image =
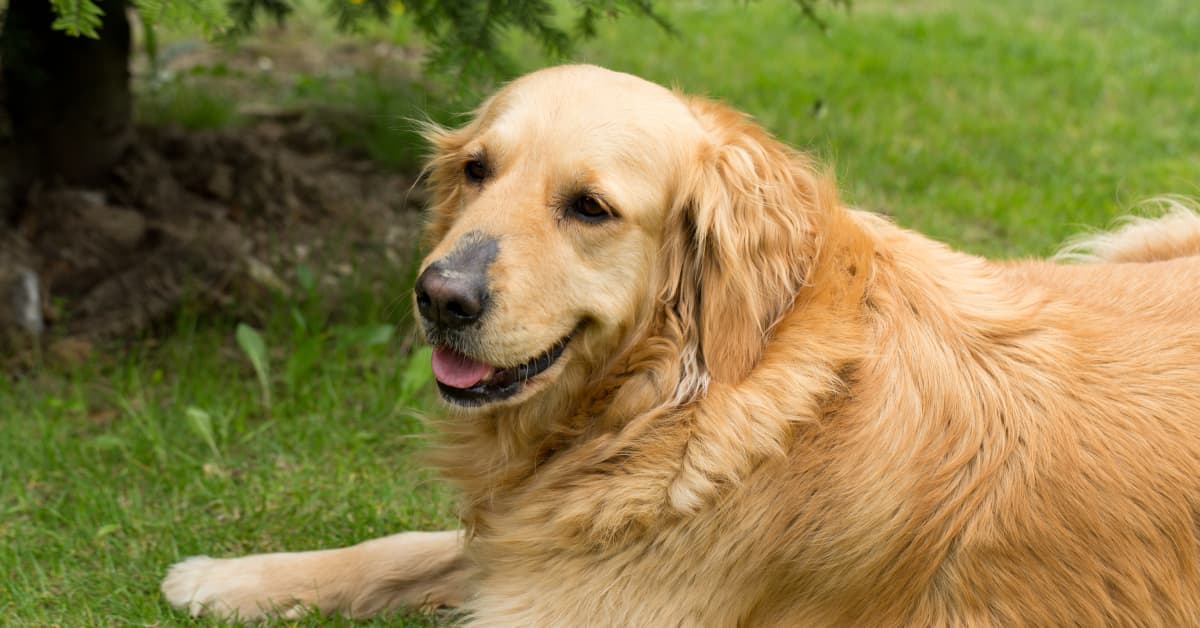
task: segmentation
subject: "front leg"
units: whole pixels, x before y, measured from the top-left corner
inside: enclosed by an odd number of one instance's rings
[[[263,554],[227,559],[215,559],[204,556],[193,557],[171,566],[161,588],[169,603],[194,615],[211,615],[224,618],[252,619],[274,615],[289,618],[300,617],[314,609],[326,614],[338,612],[354,617],[364,617],[390,610],[460,606],[467,599],[475,569],[463,552],[461,532],[455,531],[401,533],[338,549],[305,552]]]

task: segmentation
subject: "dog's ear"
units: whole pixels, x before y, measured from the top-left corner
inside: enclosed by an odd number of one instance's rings
[[[820,209],[836,201],[832,183],[817,174],[808,158],[782,144],[739,113],[711,101],[695,99],[688,104],[708,133],[709,143],[701,149],[697,166],[685,178],[677,204],[669,216],[666,255],[667,273],[680,283],[669,291],[681,325],[689,328],[708,374],[715,381],[734,383],[742,380],[759,361],[773,325],[792,304],[816,256],[818,241],[813,227]]]
[[[427,251],[432,249],[448,231],[461,200],[460,194],[464,156],[461,151],[475,131],[476,122],[457,129],[444,127],[432,122],[420,122],[419,132],[430,147],[420,177],[430,197],[422,240],[422,248]]]

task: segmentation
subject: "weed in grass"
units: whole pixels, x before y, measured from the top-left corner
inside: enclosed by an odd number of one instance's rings
[[[271,407],[271,388],[270,365],[266,345],[258,331],[245,323],[239,323],[236,329],[235,336],[238,345],[249,360],[253,368],[258,381],[262,397],[263,407],[269,411]]]

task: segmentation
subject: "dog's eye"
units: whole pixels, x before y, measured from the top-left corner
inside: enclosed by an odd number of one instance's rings
[[[570,214],[574,217],[590,222],[600,222],[613,216],[597,198],[590,194],[583,194],[574,198],[570,203],[567,208]]]
[[[487,169],[486,165],[481,159],[475,158],[467,161],[464,166],[464,173],[467,179],[474,183],[480,183],[487,177]]]

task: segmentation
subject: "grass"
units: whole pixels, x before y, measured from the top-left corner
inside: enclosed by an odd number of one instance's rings
[[[425,356],[403,349],[408,307],[402,302],[410,278],[398,269],[390,295],[365,291],[334,309],[312,291],[297,302],[279,302],[266,315],[245,321],[233,315],[202,319],[186,314],[156,339],[106,349],[81,366],[50,365],[0,383],[0,573],[0,614],[9,625],[174,625],[188,622],[163,604],[156,589],[166,565],[193,553],[220,555],[337,546],[405,529],[431,529],[452,525],[452,496],[419,464],[423,416],[432,409]],[[783,0],[677,3],[666,8],[682,35],[673,38],[647,23],[626,19],[605,28],[577,57],[727,100],[794,144],[813,150],[836,169],[849,202],[891,213],[902,223],[979,253],[1007,256],[1044,254],[1065,236],[1086,226],[1103,226],[1145,197],[1168,192],[1195,194],[1200,175],[1200,104],[1193,91],[1200,72],[1200,8],[1182,0],[1136,3],[859,0],[851,13],[825,12],[830,29],[822,35]],[[347,109],[369,111],[379,125],[348,136],[398,168],[413,162],[412,138],[382,137],[391,117],[425,96],[404,87],[360,77],[360,83],[312,83],[295,87],[299,103],[339,101]],[[240,322],[255,324],[264,339],[270,406],[251,361],[234,338]],[[220,102],[196,105],[195,125],[223,124]],[[511,47],[530,68],[543,63],[518,40]]]
[[[9,622],[33,625],[139,625],[182,621],[159,601],[156,589],[165,566],[182,556],[199,553],[222,555],[351,543],[403,529],[439,529],[451,525],[451,496],[418,465],[424,408],[429,406],[427,351],[399,352],[391,323],[405,317],[367,297],[341,317],[355,324],[326,319],[320,303],[278,304],[261,333],[273,374],[270,396],[264,394],[247,353],[231,340],[234,320],[203,321],[185,314],[160,346],[145,342],[118,359],[101,357],[74,369],[51,369],[20,380],[0,382],[0,444],[0,564],[9,575],[0,591],[0,614]]]

